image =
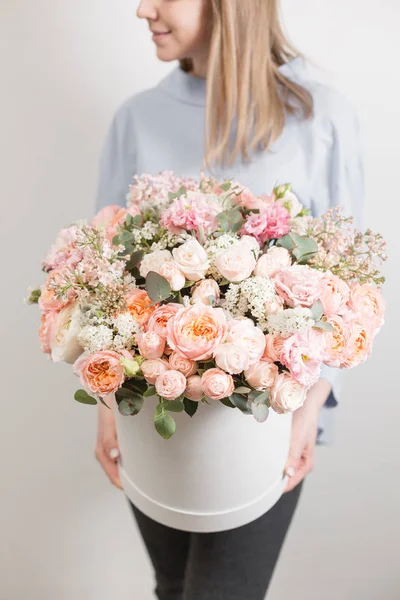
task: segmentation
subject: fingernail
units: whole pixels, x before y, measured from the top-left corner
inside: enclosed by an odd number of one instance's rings
[[[286,473],[289,477],[293,477],[295,475],[295,471],[293,467],[289,467],[286,469]]]
[[[115,459],[118,458],[119,454],[120,454],[118,449],[116,448],[112,448],[109,453],[109,455],[111,459]]]

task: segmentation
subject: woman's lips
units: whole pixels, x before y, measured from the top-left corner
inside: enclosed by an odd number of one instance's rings
[[[154,41],[165,37],[171,33],[172,32],[162,32],[156,33],[154,32],[152,37]]]

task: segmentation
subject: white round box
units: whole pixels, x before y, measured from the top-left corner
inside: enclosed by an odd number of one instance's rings
[[[155,430],[153,417],[157,403],[157,397],[145,398],[141,411],[135,416],[124,416],[119,413],[114,395],[112,395],[117,425],[117,434],[121,452],[120,467],[120,477],[126,495],[143,513],[160,523],[181,530],[196,532],[213,532],[235,528],[254,520],[266,512],[278,501],[286,485],[287,477],[282,474],[289,453],[292,413],[278,414],[271,410],[265,423],[257,423],[252,415],[243,415],[240,410],[226,407],[217,401],[210,404],[200,403],[196,414],[192,417],[184,413],[171,413],[176,422],[176,433],[168,440],[163,439]]]

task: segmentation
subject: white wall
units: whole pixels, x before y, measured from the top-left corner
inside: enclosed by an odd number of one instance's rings
[[[137,3],[124,0],[0,0],[0,148],[2,212],[0,237],[2,252],[2,403],[1,428],[0,597],[5,600],[105,600],[152,599],[151,567],[123,494],[110,486],[94,460],[95,410],[73,402],[76,381],[68,366],[53,365],[40,354],[37,338],[38,310],[21,303],[28,285],[43,283],[39,263],[58,229],[93,209],[99,148],[115,107],[130,94],[153,84],[173,66],[158,62],[145,23],[138,23],[135,14]],[[271,600],[286,600],[292,593],[300,600],[391,600],[400,597],[400,585],[396,552],[400,531],[398,515],[398,433],[400,412],[397,359],[399,279],[395,275],[400,258],[397,237],[399,214],[399,70],[394,58],[400,53],[399,34],[400,6],[396,0],[284,0],[284,11],[291,38],[325,70],[325,77],[345,92],[360,111],[366,154],[367,194],[366,223],[383,232],[389,243],[390,260],[385,291],[388,300],[387,323],[377,339],[373,359],[347,375],[345,393],[339,412],[336,446],[318,449],[317,468],[308,481],[269,594]]]

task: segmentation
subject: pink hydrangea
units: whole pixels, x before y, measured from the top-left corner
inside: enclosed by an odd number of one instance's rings
[[[269,205],[259,213],[254,213],[249,215],[242,228],[241,233],[251,235],[255,237],[262,246],[267,240],[280,238],[289,232],[289,222],[290,214],[288,210],[276,201],[274,204]]]

